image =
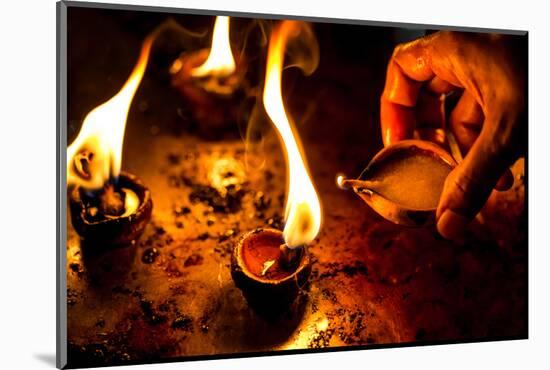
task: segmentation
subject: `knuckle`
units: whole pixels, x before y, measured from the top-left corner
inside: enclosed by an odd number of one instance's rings
[[[488,155],[499,160],[507,162],[515,159],[520,154],[521,144],[524,140],[526,133],[524,125],[520,122],[517,114],[507,111],[501,111],[498,117],[488,119],[495,124],[486,126],[486,132],[482,132],[482,138],[485,143],[486,151]]]
[[[401,43],[397,45],[396,45],[393,51],[391,59],[394,60],[394,61],[399,59],[402,54],[403,56],[404,50],[406,50],[407,43]]]
[[[464,171],[462,171],[448,178],[450,182],[447,186],[449,194],[449,199],[448,204],[450,208],[459,211],[463,214],[470,217],[474,217],[483,205],[490,193],[490,187],[486,186],[482,180]]]
[[[463,172],[458,176],[454,176],[452,179],[452,184],[458,193],[464,198],[468,198],[473,191],[476,187],[476,183],[479,182],[470,175],[464,172]]]

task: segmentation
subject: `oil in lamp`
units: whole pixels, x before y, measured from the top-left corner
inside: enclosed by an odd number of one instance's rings
[[[205,134],[212,133],[236,122],[239,114],[239,108],[244,97],[243,80],[245,69],[243,60],[234,58],[231,48],[230,39],[230,18],[226,16],[218,16],[215,22],[210,49],[203,49],[196,51],[183,53],[171,64],[170,73],[172,77],[172,84],[189,102],[189,107],[198,125],[199,130]]]
[[[398,224],[409,226],[420,226],[433,223],[435,219],[435,214],[446,178],[457,164],[454,158],[440,146],[428,141],[412,139],[399,142],[383,149],[374,157],[358,179],[346,179],[342,176],[338,176],[337,182],[340,187],[345,189],[350,187],[375,211],[388,220]]]
[[[106,102],[93,109],[85,118],[78,136],[67,149],[67,183],[69,187],[69,202],[73,227],[86,242],[90,242],[98,249],[117,246],[129,245],[139,237],[150,219],[152,210],[152,201],[150,192],[136,176],[128,173],[121,172],[122,147],[127,116],[133,97],[140,83],[146,68],[154,36],[152,33],[144,42],[137,62],[127,81],[118,93]]]
[[[283,231],[269,228],[262,228],[251,231],[243,235],[235,247],[232,257],[232,277],[252,307],[263,312],[274,313],[287,309],[292,304],[300,290],[306,285],[311,269],[311,260],[306,246],[314,240],[319,231],[321,223],[321,210],[320,203],[301,151],[297,136],[294,134],[290,118],[285,111],[281,89],[282,69],[287,38],[298,33],[303,24],[298,22],[284,21],[273,32],[269,46],[263,101],[266,111],[282,140],[288,169],[288,187],[285,211],[285,226]]]

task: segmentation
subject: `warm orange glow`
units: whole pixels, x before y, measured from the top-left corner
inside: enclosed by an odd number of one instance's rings
[[[79,185],[90,190],[101,189],[109,179],[116,178],[120,174],[121,166],[123,142],[127,117],[132,100],[145,72],[154,36],[150,35],[144,42],[137,62],[129,78],[119,92],[109,100],[95,108],[85,117],[80,132],[74,141],[67,149],[67,185]]]
[[[300,31],[300,23],[292,21],[283,21],[273,32],[269,45],[263,101],[266,111],[279,133],[284,145],[289,172],[288,177],[288,190],[285,214],[286,225],[283,232],[286,244],[290,247],[295,247],[309,243],[315,238],[319,231],[321,224],[321,211],[320,202],[305,164],[296,135],[293,131],[291,120],[285,111],[281,89],[282,73],[286,44],[289,37]]]
[[[336,182],[338,186],[339,187],[343,189],[344,187],[344,183],[345,177],[342,175],[337,175],[336,180]]]
[[[229,21],[229,17],[225,16],[217,16],[213,32],[211,47],[209,55],[205,62],[201,65],[191,70],[191,75],[195,77],[214,76],[225,77],[230,75],[234,72],[236,67],[231,48],[229,34],[230,26]]]

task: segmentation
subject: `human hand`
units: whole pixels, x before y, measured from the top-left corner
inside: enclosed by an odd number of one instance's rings
[[[454,92],[462,94],[450,116],[449,124],[463,153],[467,153],[464,159],[450,174],[446,180],[436,214],[437,226],[440,235],[450,239],[456,238],[484,205],[493,188],[501,190],[511,187],[514,179],[508,169],[525,150],[527,141],[526,88],[527,38],[522,36],[451,32],[438,32],[428,36],[396,47],[388,66],[385,86],[381,99],[381,125],[383,144],[387,146],[403,139],[412,138],[416,129],[441,127],[442,122],[435,119],[441,110],[441,95]]]

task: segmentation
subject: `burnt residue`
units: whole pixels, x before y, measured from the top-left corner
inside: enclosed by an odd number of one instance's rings
[[[96,321],[95,326],[98,328],[104,328],[105,326],[105,320],[102,318],[101,318]]]
[[[201,202],[212,208],[214,212],[221,213],[236,213],[242,209],[242,201],[246,191],[241,184],[229,183],[223,189],[219,189],[208,184],[197,183],[190,178],[184,173],[175,174],[169,175],[168,182],[171,187],[180,188],[186,187],[190,189],[189,199],[191,203],[197,203]],[[190,212],[188,207],[174,210],[175,216],[182,216]],[[223,176],[234,176],[232,172],[227,172]]]
[[[157,360],[170,351],[177,345],[177,338],[166,334],[168,324],[164,316],[157,316],[153,313],[152,302],[142,301],[140,305],[144,313],[140,315],[133,312],[120,318],[113,330],[107,330],[106,325],[95,325],[100,331],[89,337],[87,344],[78,344],[70,339],[68,344],[69,367],[82,367],[116,365],[122,365],[129,364],[137,360],[146,361]]]
[[[187,215],[191,213],[191,209],[189,207],[185,206],[181,207],[176,208],[178,209],[174,209],[174,215],[177,217],[183,216]]]
[[[70,306],[75,305],[78,301],[78,299],[80,295],[76,290],[69,288],[67,290],[67,305]]]
[[[335,293],[331,290],[327,288],[325,288],[321,290],[321,294],[324,299],[329,301],[335,304],[336,302],[337,304],[337,298]]]
[[[174,240],[173,236],[167,232],[165,228],[156,224],[153,222],[153,232],[149,233],[144,239],[140,241],[139,246],[149,248],[155,247],[153,248],[161,249],[167,246],[171,245]]]
[[[166,322],[167,317],[156,309],[153,307],[153,301],[141,299],[140,302],[140,307],[146,321],[147,322],[152,325],[157,325]]]
[[[308,343],[308,348],[320,348],[335,345],[339,343],[347,345],[362,345],[371,344],[376,342],[376,335],[369,331],[368,321],[373,322],[376,318],[374,313],[368,313],[357,307],[348,307],[340,305],[336,300],[330,298],[332,309],[325,314],[329,322],[329,326],[321,330],[315,329]]]
[[[202,233],[197,236],[197,240],[202,241],[206,240],[210,238],[210,234],[207,232],[203,232],[205,233]]]
[[[219,235],[218,236],[218,240],[219,242],[223,242],[236,236],[239,231],[239,229],[235,227],[227,230]]]
[[[69,341],[67,347],[68,357],[72,364],[80,364],[86,366],[100,366],[118,360],[117,362],[122,362],[122,357],[116,360],[111,356],[106,355],[108,352],[106,345],[102,343],[91,343],[84,345],[78,345]],[[123,357],[128,360],[128,355]]]
[[[220,193],[217,189],[209,185],[193,184],[189,199],[192,203],[201,202],[205,203],[211,207],[212,207],[215,212],[228,213],[234,213],[240,210],[242,205],[242,199],[245,194],[244,189],[230,184],[226,189],[225,194]]]
[[[127,296],[139,297],[141,298],[142,297],[142,293],[138,290],[133,290],[127,287],[118,285],[111,289],[112,293],[119,294]]]
[[[171,295],[174,297],[178,296],[185,295],[190,292],[189,291],[186,285],[182,284],[178,284],[176,285],[172,285],[169,287]]]
[[[186,259],[184,263],[184,267],[187,267],[200,265],[202,264],[204,259],[202,256],[202,255],[195,253],[186,258]]]
[[[308,345],[309,348],[321,348],[328,347],[330,344],[331,339],[334,334],[335,330],[331,328],[328,329],[319,331],[316,331],[312,338],[309,340]]]
[[[359,261],[355,261],[353,265],[345,265],[342,269],[342,271],[346,276],[351,277],[356,276],[354,275],[360,274],[366,276],[368,275],[368,270],[366,266],[361,262]]]
[[[69,264],[69,269],[73,272],[80,278],[84,277],[85,273],[84,266],[83,268],[82,264],[75,262]]]
[[[372,343],[372,336],[364,331],[367,328],[366,323],[366,313],[360,310],[350,310],[344,309],[340,313],[343,319],[341,324],[337,327],[337,332],[339,337],[345,344],[350,345]]]
[[[332,278],[339,274],[343,274],[348,277],[353,277],[359,275],[368,276],[368,269],[363,262],[359,261],[355,261],[350,264],[344,264],[335,262],[327,264],[324,272],[318,273],[318,278],[321,279]]]
[[[192,331],[193,329],[193,321],[191,317],[180,313],[178,313],[178,314],[172,322],[171,325],[172,328],[187,331]]]
[[[205,315],[201,317],[199,321],[199,327],[201,332],[203,333],[207,333],[209,330],[209,317],[206,315]]]
[[[141,259],[143,263],[147,264],[151,264],[155,262],[160,253],[158,249],[153,247],[154,248],[149,248],[144,251]]]
[[[167,160],[170,165],[176,166],[180,164],[181,162],[181,156],[177,153],[169,153],[167,156]]]
[[[267,225],[268,226],[275,229],[282,230],[284,229],[284,221],[282,217],[279,215],[277,214],[265,220],[265,222]]]
[[[271,198],[268,197],[264,192],[260,191],[258,191],[257,193],[256,191],[254,198],[254,203],[253,201],[254,206],[257,211],[262,213],[268,209],[270,209],[269,208],[271,204]]]
[[[73,272],[78,273],[81,271],[81,265],[78,263],[73,263],[69,264],[69,267]]]
[[[214,252],[215,252],[221,256],[219,257],[226,257],[231,255],[233,251],[234,247],[234,243],[230,240],[225,239],[223,240],[228,240],[220,243],[215,247],[214,248]]]

